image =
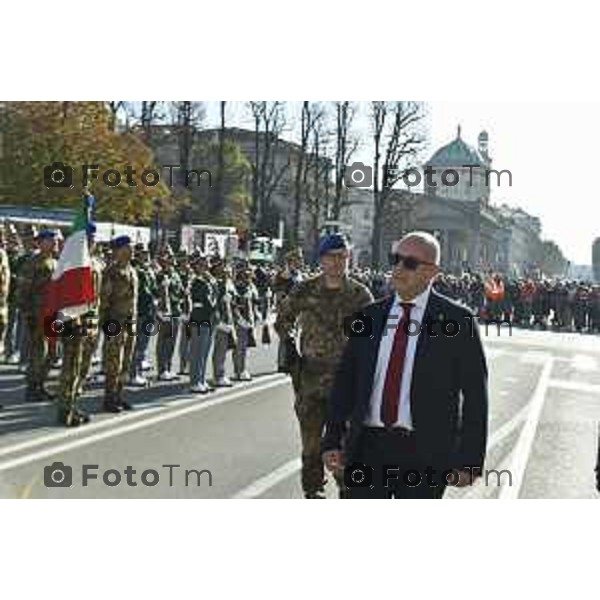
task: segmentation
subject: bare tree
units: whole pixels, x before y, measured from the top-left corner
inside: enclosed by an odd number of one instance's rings
[[[312,103],[305,100],[302,104],[301,119],[301,134],[300,145],[295,163],[294,202],[294,210],[292,232],[292,241],[294,245],[301,243],[300,234],[302,209],[307,192],[307,185],[309,174],[315,175],[315,166],[309,152],[312,146],[313,153],[315,146],[319,152],[319,141],[324,129],[325,112],[324,107],[317,103]],[[326,198],[321,199],[326,202]]]
[[[289,158],[284,162],[280,161],[283,155],[280,151],[284,143],[280,137],[286,124],[285,102],[252,101],[249,104],[254,122],[254,154],[252,162],[252,191],[253,201],[251,211],[251,222],[256,229],[274,229],[270,226],[269,217],[273,215],[272,198],[273,194],[280,185],[290,166]]]
[[[383,222],[392,189],[414,164],[415,160],[425,141],[421,125],[424,117],[423,105],[417,102],[407,101],[390,102],[384,101],[372,101],[371,106],[371,114],[373,130],[374,151],[373,170],[373,188],[374,206],[372,248],[372,261],[375,267],[381,266],[382,258]]]
[[[303,178],[303,182],[305,193],[304,203],[310,219],[310,228],[312,235],[312,244],[314,254],[318,247],[322,224],[328,215],[328,191],[332,162],[328,156],[329,136],[326,121],[326,112],[318,106],[312,121],[312,126],[310,131],[306,165],[306,169]]]
[[[205,108],[203,102],[189,101],[176,101],[170,103],[171,115],[171,122],[174,126],[177,134],[177,139],[179,151],[179,160],[180,168],[178,171],[181,185],[187,185],[187,172],[191,166],[191,159],[193,147],[196,140],[198,130],[201,128],[205,115]]]
[[[343,185],[343,181],[345,169],[350,163],[355,152],[358,146],[358,139],[351,135],[351,129],[353,120],[356,112],[356,108],[354,104],[348,101],[335,102],[336,116],[336,127],[335,134],[336,144],[334,174],[335,176],[335,183],[333,200],[331,208],[331,217],[335,220],[339,219],[340,212],[345,203],[346,189]]]
[[[214,188],[212,189],[210,210],[214,214],[219,214],[223,211],[225,204],[223,193],[223,178],[225,162],[224,155],[224,148],[226,129],[226,101],[220,101],[220,124],[218,140],[217,167],[216,179]]]

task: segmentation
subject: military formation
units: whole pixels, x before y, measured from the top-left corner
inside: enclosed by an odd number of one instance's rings
[[[216,255],[208,256],[201,251],[175,253],[168,245],[158,248],[154,256],[142,244],[134,244],[128,236],[118,236],[108,245],[96,245],[95,228],[91,224],[87,230],[96,300],[85,314],[73,319],[45,322],[42,316],[46,288],[53,274],[61,248],[61,236],[57,230],[33,230],[22,236],[9,226],[0,239],[0,350],[6,363],[19,366],[26,379],[25,402],[52,401],[56,403],[59,423],[70,427],[86,423],[91,419],[80,407],[79,401],[99,373],[104,375],[104,398],[100,407],[103,411],[117,413],[132,409],[123,392],[127,386],[147,386],[154,380],[172,382],[188,379],[190,393],[206,394],[218,388],[232,387],[235,381],[248,381],[252,379],[248,366],[248,352],[257,345],[257,331],[262,344],[271,343],[269,323],[273,312],[276,270],[271,267],[250,264],[244,260],[228,261]],[[59,370],[58,384],[50,391],[48,386],[49,372],[54,368]],[[226,373],[227,356],[232,358],[234,375],[231,380]]]

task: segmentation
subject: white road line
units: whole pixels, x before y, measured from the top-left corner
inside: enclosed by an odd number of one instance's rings
[[[545,364],[546,362],[552,355],[548,352],[532,350],[525,353],[521,355],[520,362],[527,364]]]
[[[282,465],[273,471],[258,479],[248,486],[244,488],[233,496],[234,499],[244,499],[257,498],[286,479],[298,472],[301,467],[301,460],[297,458]],[[527,405],[522,408],[508,421],[492,433],[488,440],[487,449],[489,451],[515,430],[526,417],[530,407]]]
[[[561,389],[569,391],[573,391],[600,395],[600,385],[583,383],[569,380],[557,379],[551,379],[549,382],[549,386],[555,388]]]
[[[264,493],[300,470],[301,466],[301,459],[297,458],[287,462],[268,474],[254,481],[254,482],[237,493],[231,498],[235,499],[250,499],[259,497]]]
[[[514,431],[520,424],[527,417],[531,407],[529,403],[516,412],[510,419],[497,429],[489,436],[487,446],[487,452],[488,452]]]
[[[550,381],[550,376],[553,365],[553,360],[550,356],[546,361],[543,367],[537,384],[531,399],[529,403],[530,407],[530,411],[513,452],[510,471],[513,477],[513,486],[502,488],[498,499],[517,499],[523,483],[525,471],[531,451],[546,395]]]
[[[88,424],[81,428],[67,430],[50,434],[5,447],[0,448],[0,456],[4,456],[33,448],[42,445],[74,437],[82,438],[56,447],[62,451],[90,443],[99,439],[104,439],[164,420],[230,401],[250,393],[289,383],[287,378],[280,374],[273,374],[254,380],[256,383],[266,379],[271,382],[260,385],[245,385],[243,389],[210,400],[200,401],[197,397],[183,398],[176,403],[177,408],[171,405],[158,407],[152,410],[155,416],[148,419],[145,411],[134,411],[130,413],[106,419],[97,423]],[[24,459],[31,455],[0,464],[0,471],[12,468],[5,465]],[[117,424],[115,428],[107,432],[88,435],[91,433]],[[142,421],[121,427],[117,425],[133,419],[142,419]],[[37,453],[51,455],[56,452],[51,448]],[[170,398],[177,398],[177,396],[162,398],[162,402]],[[22,464],[30,461],[25,460]],[[155,414],[160,411],[160,415]]]

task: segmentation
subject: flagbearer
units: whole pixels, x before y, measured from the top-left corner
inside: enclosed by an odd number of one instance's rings
[[[82,382],[86,375],[84,368],[84,360],[85,350],[92,340],[97,339],[97,323],[92,321],[90,312],[86,312],[69,322],[71,336],[62,338],[63,346],[63,359],[60,377],[58,404],[58,422],[68,427],[77,426],[89,422],[89,415],[79,409],[77,403]],[[95,224],[89,223],[86,228],[88,247],[90,254],[93,247],[93,240],[96,229]],[[97,306],[97,283],[94,279],[94,300],[90,306]],[[77,301],[74,296],[70,296],[73,302]]]
[[[138,280],[135,268],[131,265],[132,251],[130,236],[123,235],[112,240],[112,261],[103,273],[100,304],[100,321],[104,327],[108,327],[108,321],[118,322],[118,334],[105,336],[105,390],[104,409],[109,412],[119,412],[133,408],[122,397],[122,388],[129,373],[134,347],[136,325],[132,325],[137,315]]]
[[[48,393],[44,386],[50,367],[50,359],[48,351],[48,341],[45,336],[43,319],[46,288],[51,280],[56,264],[55,254],[56,250],[56,236],[54,231],[46,229],[39,232],[38,237],[39,253],[33,256],[31,260],[31,268],[27,270],[27,276],[22,283],[23,298],[27,298],[30,302],[24,302],[22,307],[24,319],[28,330],[30,342],[30,361],[26,375],[27,386],[25,400],[33,402],[51,400],[55,397]]]

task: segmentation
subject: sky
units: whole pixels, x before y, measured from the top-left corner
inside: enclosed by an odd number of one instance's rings
[[[427,160],[435,150],[453,140],[460,123],[462,140],[476,147],[478,134],[485,129],[489,135],[489,153],[492,159],[492,168],[499,170],[508,169],[512,174],[512,187],[504,177],[499,187],[492,185],[491,204],[505,203],[522,209],[542,220],[542,238],[556,241],[567,258],[575,264],[590,264],[592,242],[600,233],[600,211],[594,201],[594,174],[596,154],[600,137],[600,102],[445,102],[426,102],[427,112],[428,146],[422,157]],[[355,124],[356,134],[362,142],[355,158],[367,164],[371,163],[370,140],[371,133],[368,115],[368,103],[361,102]],[[231,101],[228,105],[226,116],[228,126],[253,127],[245,103]],[[297,102],[290,102],[291,121],[295,124],[289,127],[284,136],[289,139],[297,138],[299,123]],[[207,126],[216,126],[219,121],[219,102],[207,102]]]

